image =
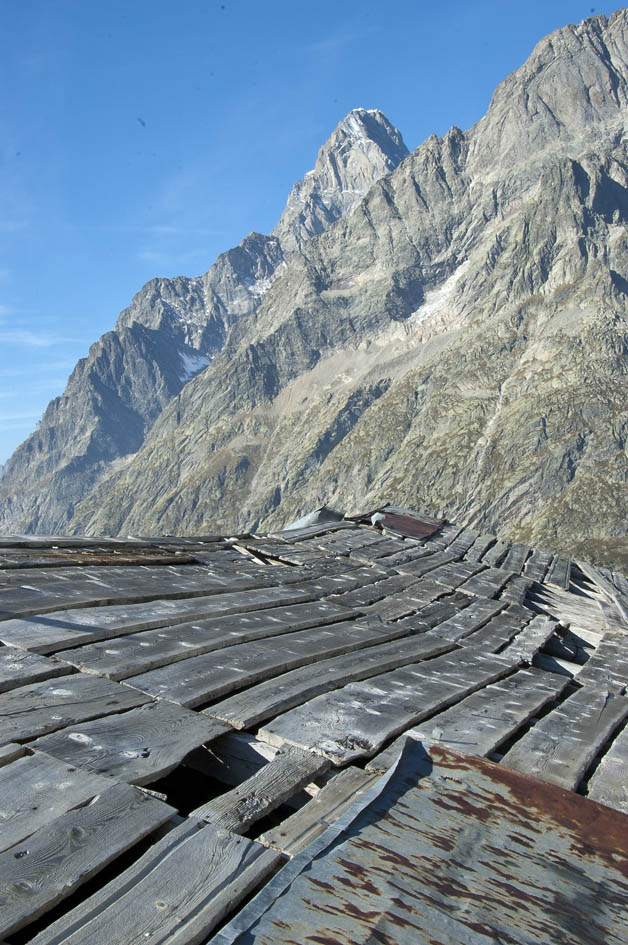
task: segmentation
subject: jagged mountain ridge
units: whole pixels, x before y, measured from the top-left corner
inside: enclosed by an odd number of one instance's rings
[[[347,213],[378,177],[390,170],[408,154],[400,134],[380,112],[355,109],[341,122],[320,150],[315,169],[296,185],[273,236],[250,233],[239,246],[223,253],[204,276],[150,280],[120,315],[114,328],[91,347],[87,358],[79,360],[62,395],[50,403],[36,431],[17,449],[5,467],[6,477],[0,487],[0,532],[51,533],[67,531],[76,506],[101,478],[138,450],[164,406],[221,351],[234,324],[254,313],[291,250]]]
[[[620,10],[608,20],[602,15],[558,31],[540,42],[525,65],[499,85],[486,116],[467,133],[454,128],[443,138],[432,137],[373,187],[352,211],[286,259],[256,310],[233,326],[221,353],[164,408],[134,459],[106,478],[75,510],[70,529],[95,533],[226,531],[278,525],[323,502],[363,507],[390,499],[440,512],[472,525],[607,561],[625,561],[628,328],[628,157],[625,133],[628,116],[628,13]]]

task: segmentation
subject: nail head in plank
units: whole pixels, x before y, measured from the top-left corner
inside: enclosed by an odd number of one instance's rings
[[[29,837],[26,844],[14,846],[0,855],[0,899],[4,905],[0,917],[0,934],[9,935],[28,924],[49,910],[118,856],[168,820],[175,812],[173,808],[127,785],[120,784],[112,787],[87,806],[68,812]]]

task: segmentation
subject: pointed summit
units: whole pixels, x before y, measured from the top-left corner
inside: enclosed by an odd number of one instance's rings
[[[334,222],[351,211],[378,179],[395,169],[409,153],[400,132],[381,111],[355,108],[342,120],[319,151],[315,167],[295,184],[289,196],[285,210],[273,234],[280,239],[285,251],[297,250],[308,237],[324,232]]]

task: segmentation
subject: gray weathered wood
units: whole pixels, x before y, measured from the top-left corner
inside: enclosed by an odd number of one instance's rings
[[[525,724],[529,719],[546,705],[558,697],[568,683],[568,680],[536,669],[522,669],[513,675],[481,689],[402,735],[367,763],[365,770],[375,772],[387,770],[396,760],[408,735],[425,743],[436,742],[466,754],[487,756]]]
[[[480,646],[488,652],[499,652],[513,640],[522,630],[523,626],[531,620],[533,615],[529,610],[523,619],[511,612],[512,606],[492,618],[483,626],[475,630],[459,641],[464,645],[473,645]]]
[[[499,539],[482,555],[482,563],[487,566],[496,567],[500,567],[511,546],[510,542]]]
[[[430,579],[453,589],[457,588],[474,575],[484,570],[485,565],[479,562],[461,561],[455,561],[448,564],[442,565],[430,572]]]
[[[628,699],[606,692],[586,688],[577,691],[549,714],[538,721],[503,757],[502,763],[506,766],[573,791],[599,750],[628,715]]]
[[[555,631],[557,625],[556,621],[542,615],[538,615],[531,620],[502,652],[503,655],[516,657],[523,663],[531,663],[534,657],[550,638]]]
[[[259,837],[259,842],[291,856],[301,851],[319,836],[349,808],[380,775],[373,773],[367,773],[356,767],[348,767],[331,778],[319,792],[304,806],[277,826],[270,829]]]
[[[0,767],[11,763],[17,759],[23,757],[26,752],[25,746],[15,743],[8,743],[8,744],[0,746]]]
[[[628,815],[628,727],[624,727],[617,735],[603,757],[588,784],[587,796],[597,801]]]
[[[230,791],[204,804],[192,811],[192,816],[200,818],[236,833],[244,833],[255,822],[274,810],[315,778],[324,773],[329,766],[326,760],[309,752],[289,747],[278,752],[274,758],[248,779]]]
[[[481,598],[472,601],[469,606],[445,621],[430,631],[431,634],[456,642],[467,636],[485,624],[503,610],[506,606],[504,602]]]
[[[343,656],[318,662],[313,665],[298,669],[252,687],[243,692],[219,702],[203,712],[208,715],[225,721],[237,728],[248,728],[307,701],[323,693],[329,692],[350,682],[368,678],[392,669],[446,652],[455,646],[449,641],[423,635],[378,645]]]
[[[0,695],[0,742],[19,741],[27,740],[81,721],[125,711],[150,701],[149,696],[110,680],[87,675],[75,674],[53,682],[48,681],[37,683],[7,692]]]
[[[110,717],[74,725],[38,739],[33,746],[63,760],[69,764],[140,785],[147,784],[169,773],[195,748],[229,731],[229,725],[166,702],[154,702],[133,710]]]
[[[126,680],[127,684],[156,697],[167,699],[189,707],[197,706],[266,679],[305,665],[367,647],[404,635],[406,631],[376,623],[345,623],[308,629],[287,634],[281,637],[255,641],[226,648],[131,677]]]
[[[141,945],[149,941],[153,945],[192,945],[203,941],[220,920],[280,864],[282,856],[251,841],[233,835],[197,820],[188,819],[155,844],[136,863],[33,939],[32,945]]]
[[[369,757],[387,740],[429,715],[458,701],[465,695],[510,673],[511,663],[499,656],[482,654],[469,647],[452,654],[444,655],[430,661],[374,677],[367,682],[352,683],[339,690],[316,698],[268,723],[258,733],[259,737],[274,745],[292,744],[324,755],[338,765],[363,757]]]
[[[62,761],[40,752],[36,752],[20,758],[0,769],[0,851],[18,843],[69,810],[84,804],[112,786],[111,781],[92,773],[78,770]]]
[[[175,813],[173,808],[127,785],[115,785],[85,807],[67,813],[29,837],[25,844],[14,846],[0,855],[0,934],[9,935],[33,921],[71,893],[110,862],[169,819]]]
[[[524,567],[524,573],[527,578],[533,581],[539,582],[543,581],[547,572],[553,557],[552,553],[539,549],[535,549],[527,560]]]
[[[617,609],[621,624],[628,626],[628,599],[619,587],[613,581],[611,572],[605,573],[603,569],[596,568],[583,561],[577,561],[578,566],[588,579],[592,581],[602,592],[606,597]]]
[[[566,590],[569,590],[571,571],[571,562],[569,558],[557,554],[554,558],[548,571],[544,578],[544,583],[554,584]]]
[[[490,547],[496,543],[496,538],[492,535],[483,534],[476,537],[474,541],[467,550],[464,556],[465,560],[470,561],[479,561]]]
[[[72,670],[71,667],[57,661],[10,646],[2,646],[0,650],[0,693],[25,685],[69,674]]]
[[[502,567],[506,570],[511,571],[517,575],[520,575],[531,550],[529,546],[524,544],[515,542],[510,547],[507,554],[502,563]]]
[[[479,573],[471,577],[461,585],[461,590],[467,593],[486,598],[495,598],[514,576],[511,572],[501,569],[492,567],[488,567]]]
[[[210,652],[261,638],[268,638],[293,631],[335,623],[352,616],[352,612],[333,601],[316,601],[303,604],[223,617],[151,630],[90,644],[63,652],[61,659],[82,670],[121,679]]]
[[[0,642],[40,653],[49,653],[71,648],[83,644],[144,630],[226,615],[303,602],[314,599],[315,593],[311,587],[278,586],[224,593],[178,600],[161,599],[141,604],[58,611],[27,620],[21,619],[0,621]]]
[[[577,678],[579,684],[624,694],[628,686],[628,636],[620,632],[610,631],[604,634],[598,646],[578,673]]]

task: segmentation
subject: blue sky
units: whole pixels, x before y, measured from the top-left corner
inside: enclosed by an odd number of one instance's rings
[[[484,114],[496,84],[526,59],[536,42],[554,28],[615,8],[565,0],[440,0],[301,2],[238,0],[0,0],[0,464],[32,429],[50,399],[62,392],[71,369],[147,280],[155,276],[195,275],[206,271],[219,253],[238,243],[250,230],[269,232],[278,219],[292,183],[313,165],[318,147],[352,107],[381,108],[413,149],[432,133],[443,134],[453,124],[466,129]]]

